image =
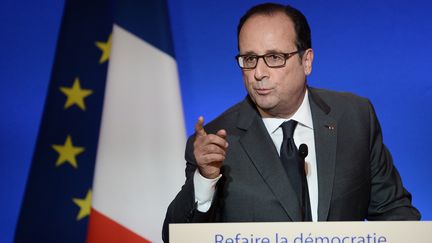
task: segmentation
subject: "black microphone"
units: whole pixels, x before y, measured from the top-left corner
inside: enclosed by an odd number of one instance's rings
[[[307,166],[305,160],[308,154],[308,146],[306,144],[302,144],[299,146],[298,153],[301,159],[301,165],[302,163],[301,169],[302,167],[305,175],[305,177],[308,173],[307,170]]]
[[[299,147],[299,153],[300,157],[304,160],[307,157],[308,153],[308,146],[305,144],[301,144]]]
[[[302,166],[304,173],[302,179],[302,213],[303,221],[312,221],[310,201],[309,196],[309,192],[306,178],[307,174],[307,168],[306,164],[305,159],[308,154],[308,146],[305,144],[301,144],[299,147],[298,152],[301,159]]]

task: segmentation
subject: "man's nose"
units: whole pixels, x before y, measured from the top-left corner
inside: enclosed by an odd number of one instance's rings
[[[258,58],[256,68],[255,66],[254,72],[254,76],[257,81],[260,81],[266,78],[268,78],[269,68],[266,63],[265,64],[264,58]]]

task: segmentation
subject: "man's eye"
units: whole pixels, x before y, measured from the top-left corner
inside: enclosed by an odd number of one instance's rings
[[[284,60],[282,59],[284,58],[280,55],[274,54],[270,54],[272,55],[268,55],[266,56],[267,60],[276,61]]]
[[[248,63],[252,63],[255,62],[256,58],[256,56],[245,56],[244,59],[244,61]]]

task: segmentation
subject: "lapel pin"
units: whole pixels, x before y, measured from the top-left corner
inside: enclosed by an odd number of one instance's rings
[[[330,130],[335,130],[335,126],[331,125],[326,125],[324,126]]]

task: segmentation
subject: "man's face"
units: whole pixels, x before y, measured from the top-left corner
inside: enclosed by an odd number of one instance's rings
[[[313,56],[312,50],[308,49],[304,54],[303,61],[297,54],[288,59],[284,67],[276,68],[271,68],[267,66],[262,58],[259,59],[256,68],[242,71],[244,82],[248,92],[263,117],[289,117],[297,110],[303,99],[306,88],[306,75],[310,74]],[[244,24],[239,35],[239,43],[240,55],[250,54],[253,55],[262,55],[272,53],[288,53],[297,51],[295,43],[296,36],[293,23],[291,19],[283,13],[276,13],[270,16],[266,15],[256,15],[249,18]]]

